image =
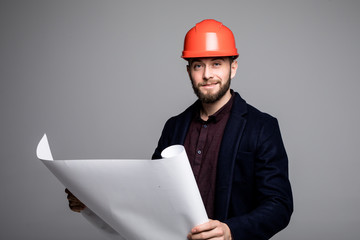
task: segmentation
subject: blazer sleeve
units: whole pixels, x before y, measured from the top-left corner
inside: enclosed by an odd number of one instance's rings
[[[161,159],[161,153],[168,145],[169,147],[169,133],[171,126],[170,128],[171,123],[171,119],[169,119],[165,124],[158,142],[158,144],[152,156],[152,159]]]
[[[180,128],[178,122],[177,117],[171,117],[171,118],[167,120],[165,124],[158,142],[158,144],[152,156],[152,159],[161,159],[161,152],[166,148],[169,146],[176,144],[181,144],[181,141],[178,139],[180,134],[185,130],[178,130],[182,128]]]
[[[245,214],[238,216],[234,216],[224,221],[230,228],[234,239],[247,240],[268,239],[288,225],[293,209],[293,203],[291,187],[288,177],[288,160],[281,136],[277,120],[274,117],[266,121],[260,128],[256,142],[254,165],[254,201],[255,208]]]
[[[180,114],[176,116],[174,116],[167,120],[162,131],[158,144],[152,156],[152,159],[160,159],[161,157],[161,153],[166,147],[177,144],[181,144],[182,145],[185,139],[187,131],[191,121],[192,117],[192,109],[195,105],[191,105],[190,107]]]

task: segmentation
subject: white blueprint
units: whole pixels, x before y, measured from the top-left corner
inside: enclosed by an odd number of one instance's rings
[[[51,151],[45,134],[37,146],[37,156],[56,177],[67,188],[85,204],[88,208],[82,215],[104,233],[104,238],[113,239],[140,240],[144,239],[155,240],[162,239],[185,240],[191,228],[208,220],[184,147],[180,145],[170,146],[162,152],[163,159],[155,160],[121,159],[92,159],[70,160],[53,160]]]

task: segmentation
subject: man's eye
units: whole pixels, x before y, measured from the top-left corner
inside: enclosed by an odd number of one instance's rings
[[[201,67],[201,65],[199,64],[194,64],[193,68],[196,69],[200,69]]]
[[[221,66],[221,63],[217,62],[216,61],[213,65],[216,67]]]

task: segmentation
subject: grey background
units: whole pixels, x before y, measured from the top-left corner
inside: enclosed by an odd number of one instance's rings
[[[1,124],[0,213],[0,239],[99,239],[99,233],[79,215],[68,210],[64,188],[35,156],[35,147],[46,131],[55,158],[150,158],[166,119],[184,109],[195,100],[185,69],[185,62],[180,58],[184,35],[196,23],[206,18],[214,18],[222,22],[234,31],[240,56],[238,72],[231,87],[240,92],[249,103],[278,118],[289,157],[291,180],[294,192],[295,210],[289,227],[272,238],[277,240],[332,239],[360,239],[360,214],[359,159],[358,153],[360,130],[359,93],[360,45],[360,1],[202,1],[8,1],[0,0],[0,96]]]

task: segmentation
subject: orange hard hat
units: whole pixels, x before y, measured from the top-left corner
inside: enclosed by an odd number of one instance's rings
[[[188,31],[185,37],[184,44],[184,48],[182,54],[182,58],[186,59],[190,58],[207,57],[232,56],[238,57],[238,53],[236,48],[234,35],[233,35],[232,31],[220,22],[212,19],[207,19],[198,23],[192,28]]]

